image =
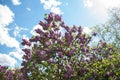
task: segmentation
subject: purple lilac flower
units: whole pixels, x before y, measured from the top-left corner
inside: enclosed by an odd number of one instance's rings
[[[23,80],[23,76],[20,72],[17,77],[18,77],[18,80]]]
[[[41,50],[37,50],[37,53],[40,57],[44,58],[46,53],[46,51]]]
[[[71,69],[71,67],[68,63],[66,66],[67,71],[69,69]]]
[[[51,53],[52,52],[51,49],[47,48],[46,51],[47,53]]]
[[[61,16],[56,14],[55,17],[55,21],[61,21],[62,20]]]
[[[50,31],[50,38],[54,38],[55,34],[55,32],[54,31]]]
[[[22,40],[24,41],[20,44],[25,45],[31,46],[31,43],[25,39]]]
[[[72,49],[69,53],[69,56],[71,56],[75,53],[76,49]]]
[[[42,34],[43,34],[43,31],[42,30],[38,28],[39,29],[34,30],[37,32],[35,33]]]
[[[48,62],[52,63],[56,63],[55,62],[53,59],[49,59]]]
[[[43,27],[44,30],[48,30],[50,26],[50,23],[45,23]]]
[[[65,76],[65,78],[69,79],[71,76],[71,74],[70,73],[66,73]]]
[[[76,26],[74,25],[71,30],[72,32],[76,32],[77,30]]]
[[[35,37],[30,39],[29,41],[31,42],[35,42],[40,41],[41,37],[39,36],[35,36]]]
[[[24,51],[26,55],[32,54],[30,49],[24,48],[26,49],[22,49],[22,51]]]
[[[65,78],[71,78],[71,76],[72,76],[74,72],[70,65],[68,63],[66,66],[67,72],[65,74]]]
[[[60,26],[64,28],[65,27],[65,23],[62,21],[60,24]]]
[[[41,20],[39,23],[40,26],[44,27],[45,25]]]
[[[8,67],[4,66],[1,66],[0,64],[0,71],[4,73],[5,73]]]
[[[81,68],[80,71],[83,75],[85,73],[85,69],[83,68]]]
[[[50,13],[47,18],[44,19],[49,23],[51,23],[53,21],[53,17],[54,17],[53,13]]]
[[[6,73],[6,80],[13,80],[13,72],[10,70],[9,69]]]
[[[65,35],[66,42],[70,43],[73,39],[73,37],[70,33],[66,32]]]
[[[69,30],[71,29],[67,26],[64,27],[67,32],[71,31]]]
[[[81,43],[80,46],[82,49],[84,46],[84,44]]]
[[[24,54],[23,59],[28,60],[30,60],[31,56],[29,55],[25,55]]]
[[[48,38],[50,38],[50,34],[51,33],[47,32],[43,34],[45,35],[44,36]]]
[[[55,29],[57,26],[55,23],[56,22],[53,22],[52,25]]]
[[[82,27],[80,27],[82,26],[78,27],[78,34],[80,35],[82,32]]]
[[[62,52],[58,52],[58,55],[61,59],[63,57],[63,53]]]
[[[61,39],[57,39],[58,43],[63,44],[64,44],[62,40]]]

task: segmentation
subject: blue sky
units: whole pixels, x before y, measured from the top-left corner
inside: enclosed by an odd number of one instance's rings
[[[0,65],[7,65],[13,67],[15,66],[16,67],[20,65],[22,58],[23,53],[21,50],[23,47],[21,45],[22,38],[26,38],[26,39],[32,36],[32,34],[34,34],[33,30],[38,27],[39,27],[38,22],[39,24],[39,21],[44,19],[44,15],[45,13],[54,12],[54,13],[62,15],[63,19],[67,25],[71,26],[74,25],[80,26],[84,27],[84,31],[86,32],[90,32],[90,30],[89,28],[96,25],[97,24],[101,24],[106,22],[109,18],[108,10],[114,8],[120,8],[120,0],[0,0]]]

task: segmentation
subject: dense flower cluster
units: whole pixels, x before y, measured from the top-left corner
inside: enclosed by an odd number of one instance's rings
[[[20,69],[15,68],[17,69],[7,69],[9,68],[5,66],[1,66],[0,64],[0,79],[3,80],[24,80],[23,77],[22,73],[21,73]]]
[[[114,49],[108,44],[102,41],[99,41],[97,46],[92,46],[89,44],[92,39],[92,37],[90,36],[96,36],[97,34],[95,31],[92,35],[86,35],[86,34],[81,31],[83,31],[81,26],[77,27],[78,26],[73,25],[73,27],[70,27],[65,24],[61,16],[53,13],[51,13],[45,16],[45,21],[40,21],[39,24],[43,29],[39,28],[34,31],[39,35],[34,36],[28,40],[24,39],[23,40],[22,44],[23,46],[27,46],[30,48],[26,48],[22,49],[24,52],[23,60],[22,65],[21,63],[22,68],[20,68],[21,79],[18,77],[18,80],[67,80],[65,79],[72,80],[92,80],[115,79],[113,78],[119,79],[118,76],[118,70],[115,71],[117,72],[113,72],[109,70],[108,65],[102,65],[102,67],[99,67],[100,65],[105,63],[105,61],[109,61],[109,59],[114,51]],[[7,74],[11,74],[12,77],[13,73],[12,71],[12,73],[7,70]],[[8,76],[7,75],[2,73],[5,73],[1,71],[0,70],[0,75],[4,75]],[[12,80],[16,80],[17,79],[9,78]],[[112,65],[110,62],[109,66],[111,67]],[[1,69],[3,67],[0,67],[0,69],[4,71],[4,69]],[[113,67],[116,68],[116,66]],[[119,66],[120,68],[120,65],[118,65]],[[22,75],[21,73],[22,71]]]

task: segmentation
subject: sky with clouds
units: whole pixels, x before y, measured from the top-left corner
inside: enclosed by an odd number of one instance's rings
[[[31,36],[35,34],[33,30],[39,27],[38,22],[39,24],[39,21],[44,19],[44,15],[45,13],[54,12],[54,13],[62,15],[64,20],[66,24],[71,26],[74,25],[80,26],[80,25],[84,27],[84,31],[86,32],[90,32],[89,27],[94,26],[94,25],[104,23],[109,17],[108,10],[112,9],[113,8],[120,8],[120,0],[0,0],[0,65],[5,65],[13,67],[18,66],[20,65],[22,58],[23,53],[21,49],[23,48],[21,44],[22,38],[26,38],[27,39],[31,37]]]

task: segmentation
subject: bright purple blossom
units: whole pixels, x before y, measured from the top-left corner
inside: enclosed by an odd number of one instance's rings
[[[76,49],[72,49],[72,51],[71,49],[68,55],[71,56],[75,53]]]
[[[78,34],[80,35],[82,32],[82,27],[80,27],[82,26],[78,27]]]
[[[43,34],[43,31],[42,30],[38,28],[39,29],[34,30],[37,32],[35,33],[42,34]]]
[[[76,32],[77,30],[76,26],[74,25],[71,30],[72,32]]]
[[[71,43],[73,39],[73,36],[68,32],[65,33],[65,38],[67,43]]]
[[[64,28],[68,33],[70,30],[71,29],[67,26],[65,26]]]
[[[27,55],[31,54],[31,50],[26,48],[21,50],[24,51],[25,54]]]
[[[49,23],[51,23],[52,22],[54,17],[54,13],[50,13],[47,18],[44,19]]]
[[[57,26],[55,23],[56,22],[53,22],[52,25],[55,29]]]
[[[65,23],[63,21],[62,23],[61,21],[60,26],[64,28],[65,27]]]
[[[23,42],[20,44],[25,45],[31,46],[31,44],[28,40],[24,39],[23,38]]]
[[[45,58],[46,51],[42,50],[38,50],[36,51],[39,56],[43,58]]]
[[[41,37],[40,36],[36,36],[34,37],[29,40],[31,42],[35,42],[40,41]]]
[[[74,73],[74,71],[70,65],[68,63],[66,66],[67,72],[65,74],[65,78],[69,78],[67,79],[71,78]]]
[[[68,63],[66,66],[67,71],[69,69],[71,69],[71,67]]]
[[[61,21],[62,19],[60,15],[55,15],[55,21]]]
[[[40,26],[44,27],[45,26],[44,22],[40,21],[39,24]]]

